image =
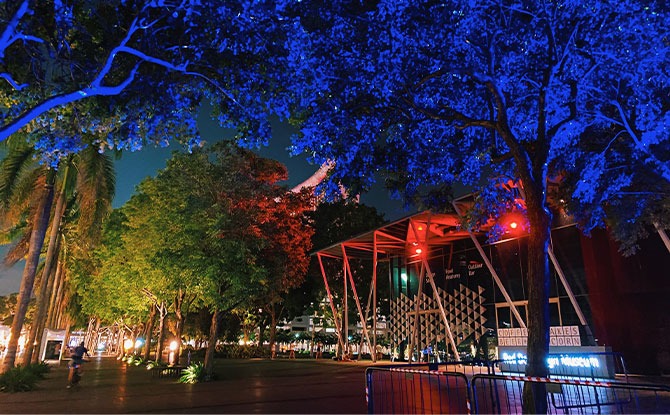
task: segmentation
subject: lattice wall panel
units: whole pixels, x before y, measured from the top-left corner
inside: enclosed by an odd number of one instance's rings
[[[486,330],[484,326],[486,319],[484,315],[486,309],[483,305],[485,299],[482,295],[484,289],[478,286],[476,291],[470,289],[460,283],[458,289],[450,293],[438,288],[438,294],[441,299],[453,335],[456,343],[474,333],[476,338],[482,335]],[[419,347],[423,349],[443,341],[448,341],[446,327],[435,298],[422,293],[419,297]],[[413,332],[414,316],[416,309],[416,302],[402,293],[397,299],[391,302],[390,328],[393,342],[395,346],[410,338]]]

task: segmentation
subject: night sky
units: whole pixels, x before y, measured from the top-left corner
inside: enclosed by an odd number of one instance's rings
[[[149,146],[138,152],[126,152],[115,162],[116,170],[116,195],[113,202],[113,208],[121,207],[132,195],[136,185],[149,176],[154,176],[158,170],[164,168],[167,160],[173,151],[186,151],[176,143],[166,148],[161,148]],[[289,173],[289,178],[285,184],[290,187],[298,184],[313,174],[319,168],[308,163],[305,156],[299,156],[291,157],[286,149],[290,144],[290,136],[294,132],[289,125],[278,122],[272,123],[273,131],[273,138],[269,147],[262,148],[257,152],[262,156],[278,160],[287,166]],[[393,220],[407,215],[411,213],[404,210],[400,201],[390,200],[388,194],[382,187],[378,186],[369,193],[361,197],[361,202],[375,207],[383,214],[387,220]],[[0,264],[0,295],[4,295],[18,291],[24,263],[22,260],[18,265],[10,269],[4,269]],[[232,137],[232,132],[220,128],[203,113],[199,120],[202,136],[205,141],[210,143],[228,137]],[[8,248],[0,245],[0,256],[3,258]]]

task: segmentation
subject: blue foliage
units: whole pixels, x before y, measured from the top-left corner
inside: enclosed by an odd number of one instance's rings
[[[667,91],[670,84],[670,48],[661,39],[667,39],[668,6],[663,2],[640,3],[635,1],[587,3],[572,1],[552,2],[426,1],[404,2],[383,0],[373,3],[334,1],[327,7],[317,7],[318,2],[302,2],[292,6],[305,28],[300,34],[308,59],[290,61],[294,74],[311,76],[310,68],[318,68],[319,74],[299,137],[294,140],[293,152],[308,152],[316,162],[337,160],[331,179],[357,189],[364,189],[380,168],[405,178],[396,182],[401,193],[414,196],[420,187],[460,181],[485,195],[498,189],[497,178],[522,180],[524,186],[546,196],[546,179],[560,174],[580,178],[573,197],[594,206],[587,228],[602,225],[606,210],[601,206],[637,184],[631,171],[609,168],[632,156],[633,168],[669,180],[668,121]],[[505,201],[482,196],[483,218],[496,217],[501,208],[511,208]],[[613,139],[627,150],[602,150]],[[600,144],[591,141],[595,131],[607,138]]]
[[[8,8],[1,11],[6,36],[0,47],[0,74],[9,82],[0,84],[0,95],[7,106],[0,113],[0,140],[29,125],[29,136],[48,163],[88,144],[106,148],[137,150],[150,143],[165,145],[174,138],[192,147],[199,144],[196,116],[203,100],[210,102],[220,126],[238,129],[239,143],[250,148],[267,144],[270,137],[269,115],[293,119],[302,125],[290,151],[307,154],[315,164],[336,160],[326,191],[339,194],[341,183],[354,194],[369,188],[382,169],[394,178],[395,192],[414,198],[424,189],[457,182],[484,192],[497,188],[499,177],[521,182],[543,206],[547,177],[570,177],[575,206],[590,213],[586,228],[602,225],[608,202],[626,204],[621,195],[631,193],[647,176],[670,182],[668,90],[670,83],[668,35],[669,7],[664,1],[579,2],[458,0],[376,1],[221,1],[153,2],[138,5],[128,1],[80,2],[57,0],[52,6],[36,8],[32,3],[20,3],[31,10]],[[43,42],[43,60],[63,65],[68,75],[47,83],[47,71],[39,64],[30,72],[25,47]],[[51,121],[59,116],[78,121],[64,126]],[[493,218],[498,206],[483,206]],[[96,14],[117,16],[109,21],[97,19]],[[11,39],[20,33],[24,36],[21,45]],[[640,200],[639,213],[650,207]],[[43,41],[56,38],[56,46]]]

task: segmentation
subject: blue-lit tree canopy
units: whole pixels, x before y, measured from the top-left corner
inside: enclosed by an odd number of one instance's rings
[[[284,63],[287,59],[285,34],[291,22],[280,19],[274,2],[148,1],[119,0],[83,2],[58,0],[42,2],[27,0],[2,2],[0,9],[0,76],[0,86],[0,142],[20,130],[32,133],[31,140],[54,167],[58,159],[89,144],[100,148],[137,149],[150,142],[166,145],[169,140],[176,139],[192,145],[200,140],[195,120],[202,101],[210,101],[221,126],[238,129],[251,144],[266,143],[269,136],[268,113],[288,116],[288,104],[285,96],[278,91],[288,75]],[[75,117],[80,126],[78,134],[64,132],[58,127],[64,117]]]
[[[380,1],[302,2],[293,6],[309,37],[309,50],[294,72],[313,77],[314,100],[304,114],[303,135],[295,140],[295,152],[311,151],[317,163],[336,160],[332,178],[354,189],[369,187],[377,170],[389,171],[400,191],[407,196],[419,195],[424,189],[457,182],[479,190],[485,219],[510,206],[500,198],[502,182],[520,182],[529,224],[529,375],[546,375],[544,357],[548,349],[548,258],[550,214],[547,205],[547,180],[569,175],[574,179],[573,197],[585,204],[599,205],[635,185],[632,169],[639,169],[663,182],[670,182],[668,130],[669,55],[668,8],[666,2],[496,1]],[[589,227],[602,224],[604,209],[593,209]],[[532,412],[547,410],[541,405],[525,407]],[[632,168],[615,168],[623,162]]]

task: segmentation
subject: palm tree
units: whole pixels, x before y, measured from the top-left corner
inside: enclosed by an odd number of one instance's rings
[[[24,226],[24,233],[30,229],[31,237],[28,246],[28,256],[22,279],[18,302],[7,351],[2,370],[4,372],[14,365],[19,336],[22,329],[28,302],[31,296],[40,254],[46,233],[54,195],[54,185],[58,182],[59,192],[53,217],[47,253],[40,284],[37,311],[26,346],[24,364],[30,363],[32,358],[37,359],[37,354],[33,352],[33,344],[40,344],[46,313],[51,295],[48,287],[54,285],[52,280],[59,254],[59,238],[68,195],[75,195],[74,201],[78,214],[79,228],[84,230],[81,234],[80,242],[84,244],[96,239],[99,234],[99,226],[104,214],[109,212],[114,192],[114,174],[111,160],[90,147],[77,154],[70,156],[64,163],[65,167],[58,176],[54,169],[46,169],[32,161],[32,148],[24,145],[11,148],[2,163],[0,174],[0,206],[8,213],[7,218],[17,220],[38,201],[34,215],[33,226]],[[17,260],[25,250],[25,244],[18,243],[10,252],[8,260]],[[45,191],[38,197],[28,196],[30,189],[38,189],[43,180]]]
[[[71,241],[87,249],[96,244],[100,237],[100,230],[102,222],[111,209],[111,203],[114,195],[115,179],[111,158],[100,153],[92,147],[88,147],[80,153],[70,157],[65,167],[58,201],[52,222],[50,239],[45,264],[45,268],[41,282],[40,292],[45,293],[38,298],[38,308],[28,341],[24,358],[24,364],[37,363],[39,358],[38,353],[28,353],[32,345],[41,345],[41,339],[46,321],[47,310],[49,306],[50,295],[49,284],[53,285],[53,281],[59,248],[58,240],[62,232],[62,223],[64,219],[66,195],[73,191],[75,196],[70,208],[76,212],[68,218],[76,220],[77,241]],[[73,170],[77,172],[76,177],[68,179],[68,172]]]

